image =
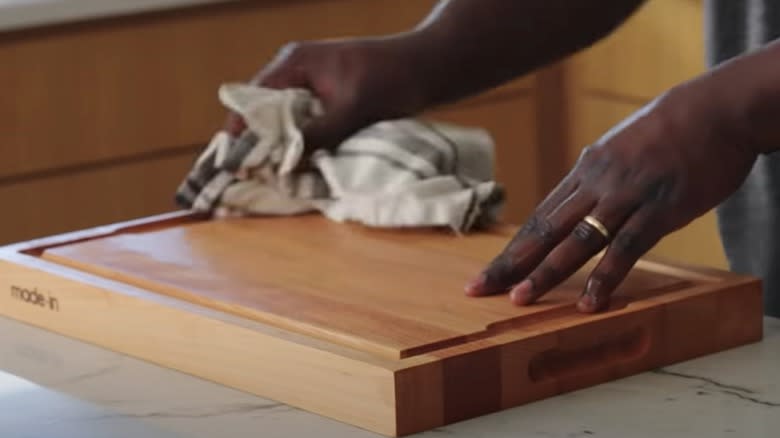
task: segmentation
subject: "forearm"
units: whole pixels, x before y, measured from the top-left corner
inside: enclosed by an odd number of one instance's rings
[[[780,39],[756,51],[742,56],[723,64],[705,75],[702,79],[707,85],[707,90],[715,99],[711,106],[720,107],[727,120],[729,126],[733,127],[735,139],[758,153],[770,153],[780,150]]]
[[[622,23],[642,4],[644,0],[502,0],[443,0],[419,26],[406,36],[417,56],[418,76],[426,105],[434,105],[458,99],[496,86],[558,60],[592,44],[607,35]]]

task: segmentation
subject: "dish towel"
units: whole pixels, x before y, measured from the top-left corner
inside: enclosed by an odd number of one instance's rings
[[[494,147],[492,139],[486,131],[443,123],[432,123],[417,119],[398,119],[376,123],[358,132],[331,150],[316,150],[307,155],[307,162],[303,162],[304,144],[301,129],[308,121],[322,113],[321,103],[305,89],[276,90],[241,84],[225,84],[219,88],[219,97],[223,105],[242,116],[247,127],[237,138],[224,131],[217,132],[179,186],[174,199],[184,208],[217,216],[290,215],[318,211],[335,222],[352,221],[375,227],[450,227],[457,232],[464,233],[496,222],[504,201],[503,188],[493,180]]]

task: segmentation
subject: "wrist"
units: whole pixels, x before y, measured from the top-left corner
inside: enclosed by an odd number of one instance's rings
[[[393,91],[402,93],[408,105],[415,112],[423,111],[451,100],[444,88],[451,83],[452,77],[443,76],[445,71],[457,71],[457,66],[452,66],[448,59],[448,54],[452,49],[445,36],[427,28],[418,28],[408,32],[392,37],[388,44],[388,50],[392,59],[401,64],[405,72],[400,85],[401,89]]]
[[[756,83],[747,85],[743,98],[744,102],[741,103],[741,113],[738,124],[742,127],[747,144],[759,154],[770,154],[780,149],[780,132],[778,132],[778,120],[780,120],[780,90],[768,89]]]
[[[738,133],[738,140],[757,154],[770,154],[780,149],[780,131],[777,124],[780,119],[780,81],[776,78],[780,77],[780,45],[773,44],[753,53],[739,57],[715,69],[708,79],[710,84],[709,91],[723,111],[732,130]]]
[[[362,65],[367,66],[361,75],[364,86],[361,98],[371,100],[371,106],[377,114],[370,115],[379,120],[412,116],[427,109],[435,104],[430,84],[434,82],[435,78],[437,43],[421,34],[419,30],[413,30],[408,32],[378,37],[370,37],[350,40],[351,49]]]
[[[660,99],[667,114],[674,114],[672,118],[678,124],[694,124],[707,129],[709,139],[722,145],[739,149],[750,155],[755,156],[766,151],[756,134],[755,117],[750,114],[756,111],[759,102],[753,85],[749,84],[743,79],[738,79],[737,64],[714,69],[691,80],[678,85],[667,91]]]
[[[414,94],[418,108],[425,109],[454,102],[477,94],[514,78],[518,72],[500,62],[496,62],[494,42],[484,36],[467,34],[462,30],[445,19],[423,24],[409,31],[390,38],[391,53],[404,64],[410,77],[409,83]]]

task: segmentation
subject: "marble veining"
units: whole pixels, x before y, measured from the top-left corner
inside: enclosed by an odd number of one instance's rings
[[[780,402],[762,400],[756,397],[758,391],[738,386],[721,383],[714,379],[672,371],[665,369],[661,369],[652,372],[657,374],[690,380],[700,383],[693,387],[698,390],[696,395],[708,395],[707,390],[718,392],[727,395],[736,397],[742,400],[770,407],[780,407]]]
[[[301,437],[378,438],[375,434],[281,404],[163,368],[0,317],[0,438],[198,438]],[[666,437],[706,438],[729,437],[776,438],[780,433],[780,320],[766,319],[765,339],[761,342],[452,425],[425,432],[420,437],[453,437],[486,438],[521,437],[577,438],[588,437],[625,438]]]
[[[78,421],[88,422],[93,421],[104,421],[119,418],[123,418],[127,419],[132,418],[144,419],[165,418],[172,418],[181,419],[194,418],[201,419],[234,414],[250,414],[271,409],[292,409],[282,404],[274,402],[258,403],[254,404],[248,403],[244,404],[217,406],[212,408],[198,409],[186,409],[176,410],[129,413],[107,413],[90,417],[79,417]]]

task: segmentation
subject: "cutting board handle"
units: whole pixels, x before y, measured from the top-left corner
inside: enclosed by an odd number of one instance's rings
[[[603,321],[593,325],[579,328],[586,331],[587,340],[583,341],[581,334],[569,342],[562,343],[552,348],[546,349],[533,355],[528,362],[528,376],[532,383],[542,383],[549,380],[558,380],[575,377],[584,374],[608,372],[618,366],[634,363],[645,360],[653,341],[650,328],[645,325],[633,325],[616,330],[616,325],[611,321]]]

